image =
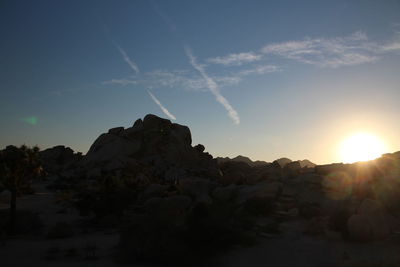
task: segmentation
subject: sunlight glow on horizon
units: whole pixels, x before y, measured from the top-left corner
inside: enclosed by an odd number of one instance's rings
[[[375,159],[379,157],[383,154],[388,152],[388,148],[382,139],[370,133],[366,132],[360,132],[352,135],[348,137],[341,143],[340,150],[340,157],[344,163],[352,163],[360,161],[366,161]]]

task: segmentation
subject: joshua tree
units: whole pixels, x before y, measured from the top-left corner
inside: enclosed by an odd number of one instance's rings
[[[0,151],[0,191],[7,190],[11,192],[10,209],[9,231],[10,229],[11,233],[14,229],[16,220],[16,205],[17,195],[20,194],[29,187],[32,180],[42,174],[43,171],[41,165],[39,158],[39,149],[37,146],[30,148],[24,145],[19,148],[11,145]]]

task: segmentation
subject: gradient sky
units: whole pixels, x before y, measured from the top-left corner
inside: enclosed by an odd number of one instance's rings
[[[0,5],[0,148],[10,144],[38,144],[42,149],[61,144],[85,153],[98,135],[110,128],[120,126],[130,127],[136,119],[150,113],[165,117],[191,128],[194,144],[202,143],[213,156],[235,156],[239,154],[255,159],[270,161],[283,156],[293,159],[308,159],[317,163],[339,162],[338,149],[339,143],[354,132],[365,131],[375,134],[385,141],[390,153],[400,149],[400,1],[215,1],[35,1],[1,0]]]

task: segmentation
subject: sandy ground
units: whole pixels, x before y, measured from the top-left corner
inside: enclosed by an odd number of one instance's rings
[[[256,267],[267,266],[277,266],[282,267],[297,266],[312,267],[317,266],[332,267],[336,266],[345,267],[379,267],[400,266],[400,240],[393,239],[380,242],[368,243],[358,243],[346,242],[340,239],[320,239],[307,236],[303,234],[299,223],[293,222],[285,226],[290,228],[282,237],[261,241],[257,246],[246,248],[239,248],[229,252],[221,257],[218,265],[229,267],[237,267],[252,266]]]
[[[63,239],[49,239],[44,236],[48,229],[59,222],[66,222],[73,225],[78,223],[81,218],[75,209],[68,209],[64,212],[59,212],[64,208],[56,202],[56,195],[46,189],[46,183],[42,182],[34,185],[36,192],[34,195],[25,195],[17,200],[17,209],[29,210],[39,214],[43,224],[42,235],[18,236],[14,237],[5,241],[5,243],[0,242],[0,267],[40,266],[118,266],[113,262],[112,255],[118,242],[118,233],[115,231],[105,230],[92,231],[88,233],[82,233],[76,234],[72,237]],[[87,246],[95,247],[95,257],[92,259],[87,259]],[[8,195],[4,194],[1,196],[0,209],[8,209],[8,205],[5,201]],[[74,250],[77,253],[69,254],[67,250]]]
[[[344,242],[338,235],[322,239],[305,236],[302,232],[304,228],[303,222],[296,221],[282,225],[284,234],[276,237],[260,238],[258,244],[252,247],[233,249],[206,265],[211,266],[237,267],[260,266],[272,266],[283,267],[290,266],[311,267],[316,266],[337,267],[381,267],[400,266],[400,237],[393,237],[389,240],[371,243],[358,243]],[[121,266],[114,262],[112,256],[118,242],[118,232],[109,230],[97,231],[75,235],[69,238],[61,239],[47,239],[43,235],[35,236],[18,236],[8,240],[3,245],[0,241],[0,267],[40,266]],[[46,190],[44,182],[36,185],[37,194],[20,197],[17,203],[19,209],[27,209],[38,213],[44,223],[44,233],[50,227],[58,222],[68,222],[75,225],[80,219],[76,211],[71,209],[64,213],[59,212],[62,208],[55,200],[55,194]],[[86,259],[86,246],[96,246],[95,259]],[[7,209],[8,205],[4,201],[4,193],[0,198],[0,209]],[[75,255],[67,254],[70,249],[75,250]]]

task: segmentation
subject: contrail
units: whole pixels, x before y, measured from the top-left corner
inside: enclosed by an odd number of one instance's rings
[[[203,65],[199,64],[196,62],[196,58],[192,53],[190,47],[186,46],[184,46],[186,54],[188,57],[193,68],[197,70],[205,80],[208,88],[215,97],[218,102],[224,106],[224,107],[228,112],[229,117],[232,119],[235,124],[239,124],[240,123],[240,119],[238,114],[236,110],[232,107],[227,99],[221,94],[217,83],[210,77],[208,75],[205,71]]]
[[[151,92],[147,90],[148,93],[154,102],[158,105],[165,115],[169,117],[170,119],[175,120],[176,120],[176,117],[167,110],[168,109],[164,107],[161,103]]]
[[[124,50],[115,42],[113,42],[117,49],[118,49],[122,56],[124,61],[128,64],[133,71],[137,74],[139,73],[139,68],[135,62],[130,59],[125,50]]]

